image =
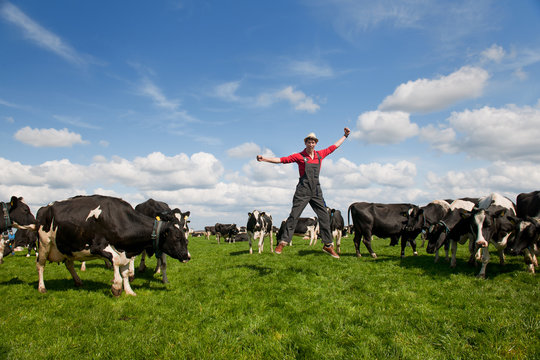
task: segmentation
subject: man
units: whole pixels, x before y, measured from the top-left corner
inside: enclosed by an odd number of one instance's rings
[[[312,208],[319,218],[320,234],[324,245],[322,250],[336,259],[340,256],[334,251],[333,240],[330,229],[330,219],[323,196],[319,181],[319,174],[322,160],[340,146],[350,134],[350,129],[345,126],[343,135],[334,145],[316,152],[315,147],[318,142],[316,135],[312,132],[304,139],[305,148],[302,152],[293,154],[286,157],[264,157],[257,154],[257,160],[273,163],[289,163],[296,162],[298,165],[300,178],[293,199],[292,210],[286,222],[286,226],[283,235],[275,249],[275,254],[281,254],[283,247],[289,244],[292,238],[298,219],[308,203]]]

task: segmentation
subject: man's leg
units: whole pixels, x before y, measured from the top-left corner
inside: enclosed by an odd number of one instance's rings
[[[333,245],[333,238],[331,234],[330,227],[330,219],[324,200],[321,195],[312,198],[309,203],[316,214],[319,220],[320,235],[324,244],[323,251],[335,258],[339,258],[339,255],[335,251]]]
[[[299,194],[299,191],[297,190],[294,195],[292,208],[290,214],[285,223],[285,228],[282,237],[278,241],[276,248],[276,253],[280,254],[283,247],[291,242],[298,220],[298,219],[309,202],[310,196]]]

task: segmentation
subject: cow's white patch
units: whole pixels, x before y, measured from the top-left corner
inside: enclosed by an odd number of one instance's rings
[[[100,210],[100,205],[98,205],[98,207],[90,211],[86,219],[87,222],[89,218],[94,217],[95,217],[97,220],[102,212],[101,208]]]

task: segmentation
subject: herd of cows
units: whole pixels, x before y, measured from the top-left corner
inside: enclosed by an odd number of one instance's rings
[[[166,267],[166,255],[185,263],[192,258],[188,250],[188,236],[215,236],[218,241],[249,241],[249,254],[253,253],[252,242],[258,239],[258,252],[262,252],[266,235],[270,240],[270,250],[273,251],[273,234],[279,243],[285,222],[278,229],[273,225],[271,215],[257,210],[249,213],[246,227],[239,228],[234,224],[217,223],[200,231],[190,230],[188,226],[190,213],[171,208],[165,203],[151,199],[133,208],[129,203],[114,197],[94,195],[76,197],[52,203],[39,209],[35,217],[21,198],[13,196],[8,204],[1,201],[2,220],[0,232],[6,235],[13,228],[17,229],[14,240],[10,241],[4,235],[0,243],[0,262],[17,245],[25,244],[36,249],[36,265],[38,273],[38,290],[45,293],[44,269],[47,262],[63,262],[79,287],[82,283],[75,270],[74,262],[102,258],[115,269],[111,292],[118,297],[123,291],[130,295],[135,295],[129,284],[135,274],[134,258],[142,253],[139,271],[145,271],[145,257],[155,255],[158,260],[156,271],[162,272],[163,282],[167,282]],[[336,248],[340,252],[341,236],[353,232],[356,255],[361,258],[360,243],[363,242],[371,256],[377,258],[371,246],[372,237],[390,238],[390,245],[397,245],[401,238],[401,257],[405,255],[405,247],[409,243],[416,256],[416,239],[420,234],[428,243],[425,251],[436,254],[435,262],[441,247],[445,250],[447,260],[451,251],[451,266],[455,268],[457,244],[469,244],[469,263],[482,262],[478,276],[484,278],[489,260],[489,245],[493,244],[503,265],[505,261],[505,254],[523,255],[529,272],[534,274],[540,245],[540,191],[518,194],[515,202],[497,193],[479,198],[465,198],[453,200],[436,200],[422,207],[412,204],[388,204],[357,202],[349,206],[347,217],[350,225],[346,226],[339,210],[328,209]],[[319,227],[317,218],[300,218],[294,234],[308,237],[312,246],[316,243]]]

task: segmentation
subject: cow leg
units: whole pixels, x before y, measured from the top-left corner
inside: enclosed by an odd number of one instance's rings
[[[220,244],[220,233],[218,232],[216,232],[217,243]]]
[[[157,256],[157,253],[156,256],[156,266],[154,272],[154,274],[161,274],[161,272],[162,258]]]
[[[451,254],[452,254],[450,266],[451,268],[455,268],[456,266],[456,261],[457,245],[457,241],[453,240],[451,240]]]
[[[122,277],[121,277],[119,268],[118,263],[117,265],[115,261],[113,261],[114,276],[113,283],[111,288],[111,292],[112,292],[114,296],[120,296],[122,292]]]
[[[86,272],[86,261],[82,261],[81,264],[81,268],[80,270],[84,272],[85,270]]]
[[[498,253],[500,261],[500,265],[504,266],[505,264],[505,259],[504,248],[499,248],[498,251]]]
[[[404,258],[405,256],[405,250],[407,242],[407,240],[406,236],[402,236],[401,239],[401,258]]]
[[[488,262],[489,264],[490,256],[488,247],[482,247],[479,251],[481,250],[482,254],[482,264],[481,269],[477,277],[484,279],[485,279],[486,275],[486,270]]]
[[[247,232],[248,237],[249,247],[249,253],[252,254],[253,254],[252,245],[253,233],[250,231]]]
[[[375,252],[373,250],[371,246],[372,238],[372,236],[370,232],[369,237],[365,236],[364,237],[364,244],[368,250],[372,258],[377,258],[377,256]]]
[[[274,252],[273,241],[273,233],[271,229],[269,234],[270,242],[270,248],[272,253]]]
[[[444,245],[445,257],[445,261],[448,262],[450,261],[449,255],[450,245],[450,244],[447,240]]]
[[[129,280],[132,281],[134,280],[135,276],[135,256],[129,259]],[[109,268],[108,265],[110,264],[106,258],[105,261],[107,268]]]
[[[258,244],[259,254],[263,252],[264,244],[264,233],[262,230],[260,233],[259,240]]]
[[[530,251],[531,250],[527,248],[523,250],[524,256],[524,260],[527,266],[527,271],[532,274],[536,273],[535,272],[535,258],[534,253]]]
[[[416,239],[411,239],[409,242],[413,251],[413,256],[418,256],[418,253],[416,247]]]
[[[66,259],[65,261],[65,265],[68,270],[72,276],[73,279],[76,287],[80,287],[82,286],[82,282],[75,270],[74,265],[74,261],[70,259]]]
[[[146,251],[143,251],[141,255],[141,260],[138,268],[138,272],[144,272],[146,269],[145,260],[147,253],[146,255]]]
[[[360,243],[362,235],[361,236],[360,232],[355,229],[353,241],[355,246],[356,255],[357,257],[361,257],[360,248]]]
[[[434,264],[435,262],[436,264],[439,260],[439,249],[436,249],[435,254]]]
[[[49,236],[49,234],[38,230],[38,245],[37,243],[38,253],[36,259],[36,267],[38,274],[38,291],[41,293],[46,293],[47,291],[44,282],[44,269],[50,251],[51,246]]]
[[[163,253],[161,257],[162,278],[162,281],[164,284],[169,283],[167,276],[166,270],[167,266],[166,258],[166,254]]]
[[[129,278],[129,263],[120,266],[119,269],[122,277],[124,290],[125,290],[126,294],[134,296],[136,296],[136,295],[131,288]],[[120,292],[121,294],[121,290],[120,288]]]
[[[1,239],[0,237],[0,264],[3,264],[3,255],[5,246],[5,242],[2,235],[0,235]]]
[[[338,230],[337,237],[336,236],[336,241],[337,253],[341,253],[340,246],[341,245],[342,231],[340,230]]]

